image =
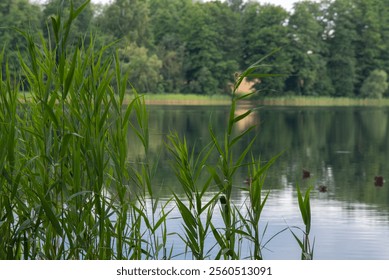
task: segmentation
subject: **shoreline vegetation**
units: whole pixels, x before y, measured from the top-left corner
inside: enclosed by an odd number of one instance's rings
[[[319,96],[315,97],[303,96],[283,96],[281,97],[266,97],[255,99],[241,101],[239,105],[250,106],[294,106],[331,107],[364,106],[380,107],[389,106],[389,98],[383,98],[379,99],[371,98],[358,98],[336,97],[325,97]],[[166,105],[189,106],[224,106],[231,105],[231,95],[212,95],[190,94],[173,93],[163,94],[145,93],[140,95],[144,97],[144,101],[146,105]],[[31,101],[31,93],[22,93],[19,98],[22,103]],[[124,104],[130,104],[134,99],[134,94],[126,93],[124,99]]]
[[[357,98],[335,97],[319,97],[285,96],[283,97],[266,97],[258,99],[248,100],[241,102],[247,105],[285,106],[321,106],[325,107],[336,106],[389,106],[389,98],[376,99],[370,98]],[[144,94],[145,102],[148,105],[194,105],[192,106],[201,105],[215,105],[213,106],[222,105],[231,105],[231,96],[225,95],[215,95],[211,96],[207,95],[191,94]],[[134,98],[131,96],[127,96],[126,102],[129,102]]]

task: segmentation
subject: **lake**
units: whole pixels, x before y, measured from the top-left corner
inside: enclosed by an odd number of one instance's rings
[[[305,189],[310,186],[314,187],[311,196],[312,226],[311,238],[315,240],[314,259],[348,260],[365,259],[389,259],[389,108],[385,107],[263,107],[237,124],[237,130],[243,130],[251,125],[255,125],[254,133],[241,142],[241,151],[256,133],[257,137],[252,154],[266,161],[283,151],[281,156],[271,168],[267,176],[266,187],[270,194],[261,219],[263,228],[268,225],[263,237],[264,243],[277,233],[289,226],[303,227],[298,207],[296,184]],[[210,141],[208,126],[210,122],[218,136],[223,132],[229,111],[229,106],[155,106],[148,106],[150,114],[150,154],[159,162],[158,166],[156,188],[162,189],[161,200],[168,197],[168,189],[180,194],[181,190],[168,162],[169,156],[163,146],[169,131],[176,131],[187,139],[190,146],[195,145],[196,152]],[[290,231],[286,230],[271,240],[263,250],[263,259],[300,259],[300,250]],[[247,175],[247,168],[242,168],[235,181],[234,201],[238,206],[245,202],[245,194],[240,190]],[[130,141],[130,158],[138,158],[143,155],[136,141]],[[182,227],[176,219],[169,219],[168,228],[171,232],[180,231]],[[382,176],[388,181],[382,186],[375,186],[375,176]],[[310,178],[303,179],[302,169],[310,170]],[[182,250],[178,237],[173,242],[176,249]],[[178,216],[178,209],[172,209],[171,217]],[[319,192],[319,186],[326,186],[327,192]],[[243,106],[237,109],[243,113],[247,108]],[[177,256],[178,260],[186,256]]]

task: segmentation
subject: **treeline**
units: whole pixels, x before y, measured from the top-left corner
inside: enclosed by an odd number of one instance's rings
[[[90,4],[77,18],[71,34],[73,43],[68,51],[80,44],[90,44],[91,33],[96,47],[114,43],[106,53],[111,56],[116,48],[124,71],[129,71],[129,79],[139,92],[162,93],[184,93],[217,94],[229,93],[236,73],[277,48],[282,48],[269,58],[262,69],[263,73],[284,74],[280,76],[255,80],[255,88],[262,91],[262,95],[283,95],[369,97],[389,96],[388,86],[389,60],[389,0],[322,0],[318,2],[306,1],[296,3],[292,12],[271,4],[260,4],[254,1],[233,0],[206,2],[187,0],[115,0],[107,5]],[[0,40],[7,59],[2,62],[3,75],[6,70],[6,60],[12,77],[19,78],[18,56],[24,56],[28,49],[27,44],[16,29],[27,30],[38,37],[40,32],[45,40],[54,40],[47,24],[51,16],[57,13],[69,13],[71,1],[49,0],[42,4],[35,4],[25,0],[2,0],[0,4]],[[85,0],[73,0],[74,7],[79,7]]]

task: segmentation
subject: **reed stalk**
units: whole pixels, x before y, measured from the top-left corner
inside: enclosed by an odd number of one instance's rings
[[[298,227],[293,227],[299,230],[303,233],[303,237],[300,238],[290,229],[291,232],[298,244],[301,249],[301,260],[313,260],[314,246],[314,240],[312,246],[309,238],[311,227],[311,215],[310,198],[310,194],[312,187],[307,189],[304,195],[302,193],[300,189],[299,185],[297,185],[297,195],[299,207],[302,219],[305,226],[305,230]]]
[[[217,151],[219,159],[216,166],[210,166],[209,170],[212,175],[214,181],[222,194],[221,199],[221,213],[224,224],[224,229],[220,230],[211,225],[213,233],[220,247],[217,258],[222,257],[225,259],[240,259],[239,250],[236,246],[245,236],[248,233],[241,230],[247,225],[237,217],[243,217],[239,209],[232,204],[231,195],[233,187],[234,177],[237,171],[244,166],[252,166],[255,162],[247,162],[247,156],[250,152],[255,141],[256,137],[252,137],[244,150],[238,155],[233,154],[236,146],[241,143],[243,138],[248,137],[255,126],[251,126],[242,132],[236,133],[235,128],[237,123],[250,115],[254,109],[250,109],[241,114],[237,114],[236,108],[239,102],[252,96],[255,92],[243,95],[239,95],[237,91],[242,81],[246,78],[262,78],[275,75],[263,74],[256,72],[263,66],[263,62],[270,56],[279,50],[275,50],[250,66],[243,72],[239,75],[237,75],[232,94],[232,98],[229,116],[227,123],[227,128],[224,134],[224,140],[218,140],[211,126],[209,129],[212,141]],[[265,170],[261,170],[255,176],[259,178],[259,174]],[[252,191],[250,195],[254,195]]]
[[[261,228],[260,222],[262,212],[270,193],[270,190],[264,191],[265,181],[267,172],[280,155],[278,155],[263,165],[260,160],[256,160],[252,157],[253,164],[249,166],[249,178],[247,181],[247,187],[241,189],[246,192],[248,196],[248,201],[245,205],[245,210],[243,214],[242,211],[237,211],[241,221],[243,221],[242,232],[244,237],[248,240],[252,247],[250,259],[263,260],[262,250],[266,243],[262,245],[262,237],[265,233],[267,227]]]
[[[127,77],[121,70],[116,56],[107,56],[110,45],[96,51],[92,36],[89,42],[70,46],[68,39],[73,21],[90,2],[86,2],[76,9],[71,5],[68,19],[54,15],[50,20],[52,38],[46,42],[41,35],[37,43],[27,31],[17,30],[28,42],[28,59],[19,56],[24,81],[11,82],[6,59],[1,52],[0,61],[2,66],[0,86],[1,165],[0,188],[0,259],[142,259],[149,255],[141,231],[142,224],[147,222],[134,206],[136,198],[132,191],[134,183],[133,167],[128,159],[128,135],[134,114],[138,114],[145,104],[133,102],[125,106],[124,101],[128,86]],[[28,97],[21,91],[22,85],[28,85]],[[143,121],[147,121],[142,114]]]
[[[172,163],[172,167],[175,171],[177,177],[184,191],[185,199],[180,198],[179,196],[173,193],[174,200],[182,218],[184,230],[184,234],[177,233],[190,251],[193,259],[201,260],[209,258],[211,251],[206,248],[206,241],[209,236],[213,210],[219,194],[212,195],[207,198],[212,178],[208,175],[203,179],[204,168],[212,151],[212,147],[208,146],[201,150],[196,158],[194,147],[190,154],[188,150],[186,139],[181,140],[177,133],[172,132],[168,137],[167,147],[173,158]]]

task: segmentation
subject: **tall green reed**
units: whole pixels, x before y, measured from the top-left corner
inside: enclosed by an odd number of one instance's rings
[[[258,260],[263,259],[262,250],[268,242],[263,243],[262,238],[266,231],[267,226],[262,229],[260,224],[262,212],[271,191],[267,190],[264,195],[264,191],[265,181],[268,169],[270,168],[277,159],[279,155],[274,157],[265,164],[263,166],[260,160],[255,161],[254,157],[252,160],[253,164],[249,166],[249,178],[247,181],[247,187],[241,188],[248,193],[248,201],[245,205],[244,213],[241,211],[237,210],[237,213],[243,223],[241,231],[243,235],[249,242],[252,247],[250,258]],[[271,239],[275,237],[274,235]]]
[[[166,221],[169,214],[172,210],[166,210],[170,200],[161,203],[158,196],[155,192],[154,177],[159,162],[151,162],[149,155],[149,140],[148,117],[148,112],[145,106],[144,97],[138,95],[134,87],[132,91],[136,94],[133,101],[136,121],[131,124],[132,131],[134,131],[138,139],[142,144],[145,156],[141,160],[133,169],[133,179],[140,192],[136,194],[137,200],[133,207],[134,211],[141,216],[144,226],[144,231],[139,234],[143,238],[145,256],[146,259],[171,259],[173,247],[167,249],[167,238],[168,234],[166,226]]]
[[[67,20],[59,16],[50,17],[52,35],[47,42],[42,36],[37,43],[27,31],[17,30],[27,39],[28,59],[18,56],[24,73],[20,74],[25,81],[12,82],[8,73],[6,60],[1,53],[1,61],[7,70],[1,72],[0,122],[1,128],[0,203],[0,259],[131,259],[156,258],[156,249],[160,250],[155,231],[162,228],[167,213],[151,223],[143,213],[146,197],[142,196],[142,202],[134,189],[136,184],[151,187],[151,168],[145,166],[139,174],[138,164],[128,161],[128,132],[137,133],[147,151],[147,119],[144,113],[144,104],[136,94],[133,101],[125,105],[124,98],[129,85],[126,74],[122,73],[118,57],[104,55],[111,49],[110,45],[96,51],[93,38],[85,44],[81,39],[77,46],[71,46],[68,40],[72,23],[90,1],[86,2],[76,9],[71,5]],[[28,85],[28,95],[18,90],[23,85]],[[151,237],[146,238],[143,228],[146,223],[148,230]],[[133,124],[134,114],[137,118]]]
[[[221,206],[221,213],[225,227],[221,231],[211,225],[213,233],[220,247],[217,258],[223,257],[225,259],[240,259],[240,246],[236,247],[244,238],[258,242],[258,236],[255,236],[256,232],[242,230],[247,224],[247,220],[241,222],[242,215],[241,210],[232,204],[231,197],[235,175],[238,170],[245,166],[252,166],[256,163],[247,159],[247,155],[251,152],[252,146],[255,142],[255,136],[249,141],[244,150],[237,155],[234,154],[234,149],[241,142],[244,137],[248,137],[255,126],[251,126],[242,132],[234,132],[237,123],[248,117],[252,113],[254,109],[249,109],[245,112],[241,114],[237,114],[236,108],[241,100],[246,99],[256,92],[240,95],[236,92],[244,78],[262,78],[278,75],[272,74],[264,74],[256,72],[264,65],[264,61],[278,51],[277,49],[260,59],[250,66],[242,73],[238,75],[233,88],[232,99],[229,116],[223,141],[218,139],[210,126],[210,134],[214,145],[218,153],[219,159],[216,165],[209,168],[214,181],[222,194],[220,198]],[[249,197],[257,196],[262,191],[263,181],[260,181],[261,176],[275,160],[275,158],[262,168],[257,169],[253,175],[255,187],[249,189]],[[255,211],[258,221],[256,221],[254,216],[249,217],[249,221],[258,229],[260,213],[266,202],[266,198],[260,207],[255,204],[251,204],[249,209]],[[262,258],[257,246],[254,253],[254,258]],[[249,211],[249,215],[254,213]]]
[[[16,151],[17,150],[16,141],[18,134],[16,127],[17,117],[17,100],[16,93],[13,82],[11,81],[10,74],[8,67],[8,63],[4,57],[4,49],[0,54],[0,133],[0,206],[0,242],[1,246],[0,253],[0,259],[13,258],[18,255],[21,249],[21,244],[20,240],[22,237],[15,234],[15,229],[21,226],[20,222],[16,221],[13,212],[17,205],[22,202],[17,200],[18,183],[22,180],[18,158]]]
[[[28,83],[31,99],[26,105],[29,112],[23,118],[24,155],[34,159],[26,171],[31,187],[24,190],[30,193],[31,204],[39,209],[34,226],[36,231],[31,238],[34,242],[31,258],[94,258],[105,259],[113,256],[110,231],[113,227],[110,217],[114,214],[112,210],[113,204],[107,197],[106,188],[111,184],[108,169],[110,160],[108,150],[110,123],[116,111],[112,110],[112,96],[110,83],[113,78],[109,67],[110,61],[102,61],[103,50],[95,54],[93,42],[87,48],[82,45],[69,52],[68,39],[72,22],[88,3],[88,1],[76,10],[71,6],[69,18],[65,21],[59,16],[50,18],[54,36],[54,45],[42,39],[36,44],[28,33],[21,31],[28,43],[30,61],[20,60]],[[53,242],[44,242],[44,237]]]
[[[311,227],[311,216],[310,197],[310,193],[313,187],[309,187],[306,191],[304,195],[302,193],[300,189],[299,185],[297,185],[297,196],[298,200],[299,208],[303,222],[305,226],[305,230],[298,227],[293,227],[299,229],[303,233],[303,237],[300,238],[290,229],[291,232],[298,244],[301,249],[301,260],[312,260],[314,251],[314,241],[312,245],[309,238]]]
[[[246,239],[254,243],[253,259],[262,259],[259,231],[259,223],[261,212],[266,202],[267,196],[263,201],[261,197],[266,171],[276,159],[276,157],[263,166],[251,159],[247,161],[247,157],[255,141],[255,136],[251,139],[245,148],[236,155],[235,148],[241,144],[243,139],[248,136],[255,126],[251,126],[242,132],[236,132],[236,124],[250,115],[254,110],[250,109],[242,114],[238,114],[236,109],[239,102],[249,97],[252,94],[240,95],[235,92],[245,77],[262,78],[269,75],[255,73],[262,65],[267,56],[252,65],[238,77],[234,85],[230,110],[223,139],[219,140],[210,125],[209,129],[211,138],[211,146],[204,149],[196,158],[193,151],[189,154],[186,140],[181,140],[176,133],[170,133],[168,147],[173,157],[173,165],[176,175],[184,190],[187,205],[178,196],[174,195],[177,207],[181,214],[185,235],[181,237],[186,245],[191,251],[194,258],[201,259],[209,255],[209,250],[205,255],[204,248],[204,240],[208,237],[208,233],[211,232],[216,243],[212,248],[218,247],[215,259],[240,259],[242,239]],[[247,214],[243,213],[241,209],[233,204],[231,196],[234,186],[234,179],[239,169],[249,166],[253,168],[253,179],[248,190],[247,188],[250,204],[245,210]],[[220,211],[224,226],[218,228],[212,221],[216,204],[219,203]],[[205,194],[210,188],[211,181],[213,181],[217,190],[216,194],[212,195],[208,202],[202,201]],[[210,177],[203,184],[199,183],[199,176],[206,167]],[[217,163],[209,163],[209,158],[212,153],[217,153]]]
[[[207,198],[211,183],[212,177],[203,174],[205,170],[205,166],[212,151],[212,147],[208,146],[204,147],[196,157],[195,154],[195,148],[189,153],[186,139],[181,140],[177,133],[172,132],[168,137],[168,143],[166,144],[173,158],[172,163],[172,167],[184,191],[185,199],[180,198],[177,194],[173,193],[174,200],[181,215],[184,229],[184,233],[178,235],[189,249],[194,259],[202,260],[210,257],[212,247],[207,249],[207,238],[209,238],[211,222],[214,207],[219,195],[217,194],[213,195],[209,198]]]

